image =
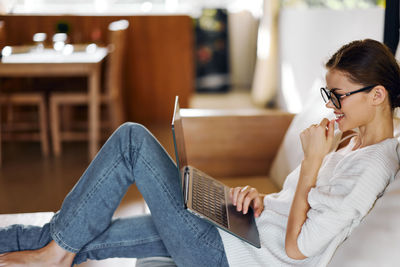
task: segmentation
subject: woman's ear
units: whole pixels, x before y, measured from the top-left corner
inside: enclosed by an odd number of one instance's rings
[[[379,85],[375,87],[374,87],[371,93],[373,93],[372,98],[372,103],[376,105],[379,105],[384,102],[388,95],[388,93],[384,86]]]

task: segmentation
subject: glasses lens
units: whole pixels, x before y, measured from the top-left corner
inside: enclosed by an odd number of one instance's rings
[[[336,108],[340,108],[340,103],[338,98],[335,94],[331,93],[331,100],[334,105]]]
[[[340,102],[337,96],[325,88],[322,88],[320,89],[323,100],[327,103],[331,100],[333,104],[336,108],[340,108]]]
[[[330,97],[329,96],[327,90],[325,88],[321,88],[320,90],[321,94],[322,97],[325,103],[326,103],[328,102]]]

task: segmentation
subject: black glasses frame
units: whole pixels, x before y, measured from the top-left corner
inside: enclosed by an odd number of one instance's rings
[[[367,86],[360,89],[343,94],[336,93],[335,90],[337,90],[337,88],[334,88],[330,90],[326,89],[328,88],[323,87],[320,89],[321,95],[326,104],[328,102],[331,100],[333,105],[337,108],[339,109],[341,108],[341,104],[340,99],[347,96],[364,91],[370,90],[376,86],[378,85],[369,85],[371,86]],[[333,94],[334,98],[332,96]]]

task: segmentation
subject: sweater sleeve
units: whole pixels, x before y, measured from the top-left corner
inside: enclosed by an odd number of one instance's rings
[[[299,249],[305,256],[310,257],[322,252],[337,235],[345,231],[345,238],[349,235],[354,226],[358,225],[362,219],[372,207],[377,198],[385,189],[390,179],[394,174],[390,161],[386,161],[387,157],[379,153],[372,153],[372,155],[364,154],[359,157],[348,158],[344,164],[338,164],[330,181],[329,185],[319,186],[312,188],[308,195],[308,200],[310,208],[307,214],[307,219],[303,225],[297,241]]]

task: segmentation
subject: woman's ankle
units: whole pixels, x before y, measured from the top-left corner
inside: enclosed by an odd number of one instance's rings
[[[72,259],[73,260],[76,254],[68,251],[59,246],[53,239],[51,242],[41,249],[41,252],[46,254],[53,259],[58,262],[62,262],[63,261]]]

